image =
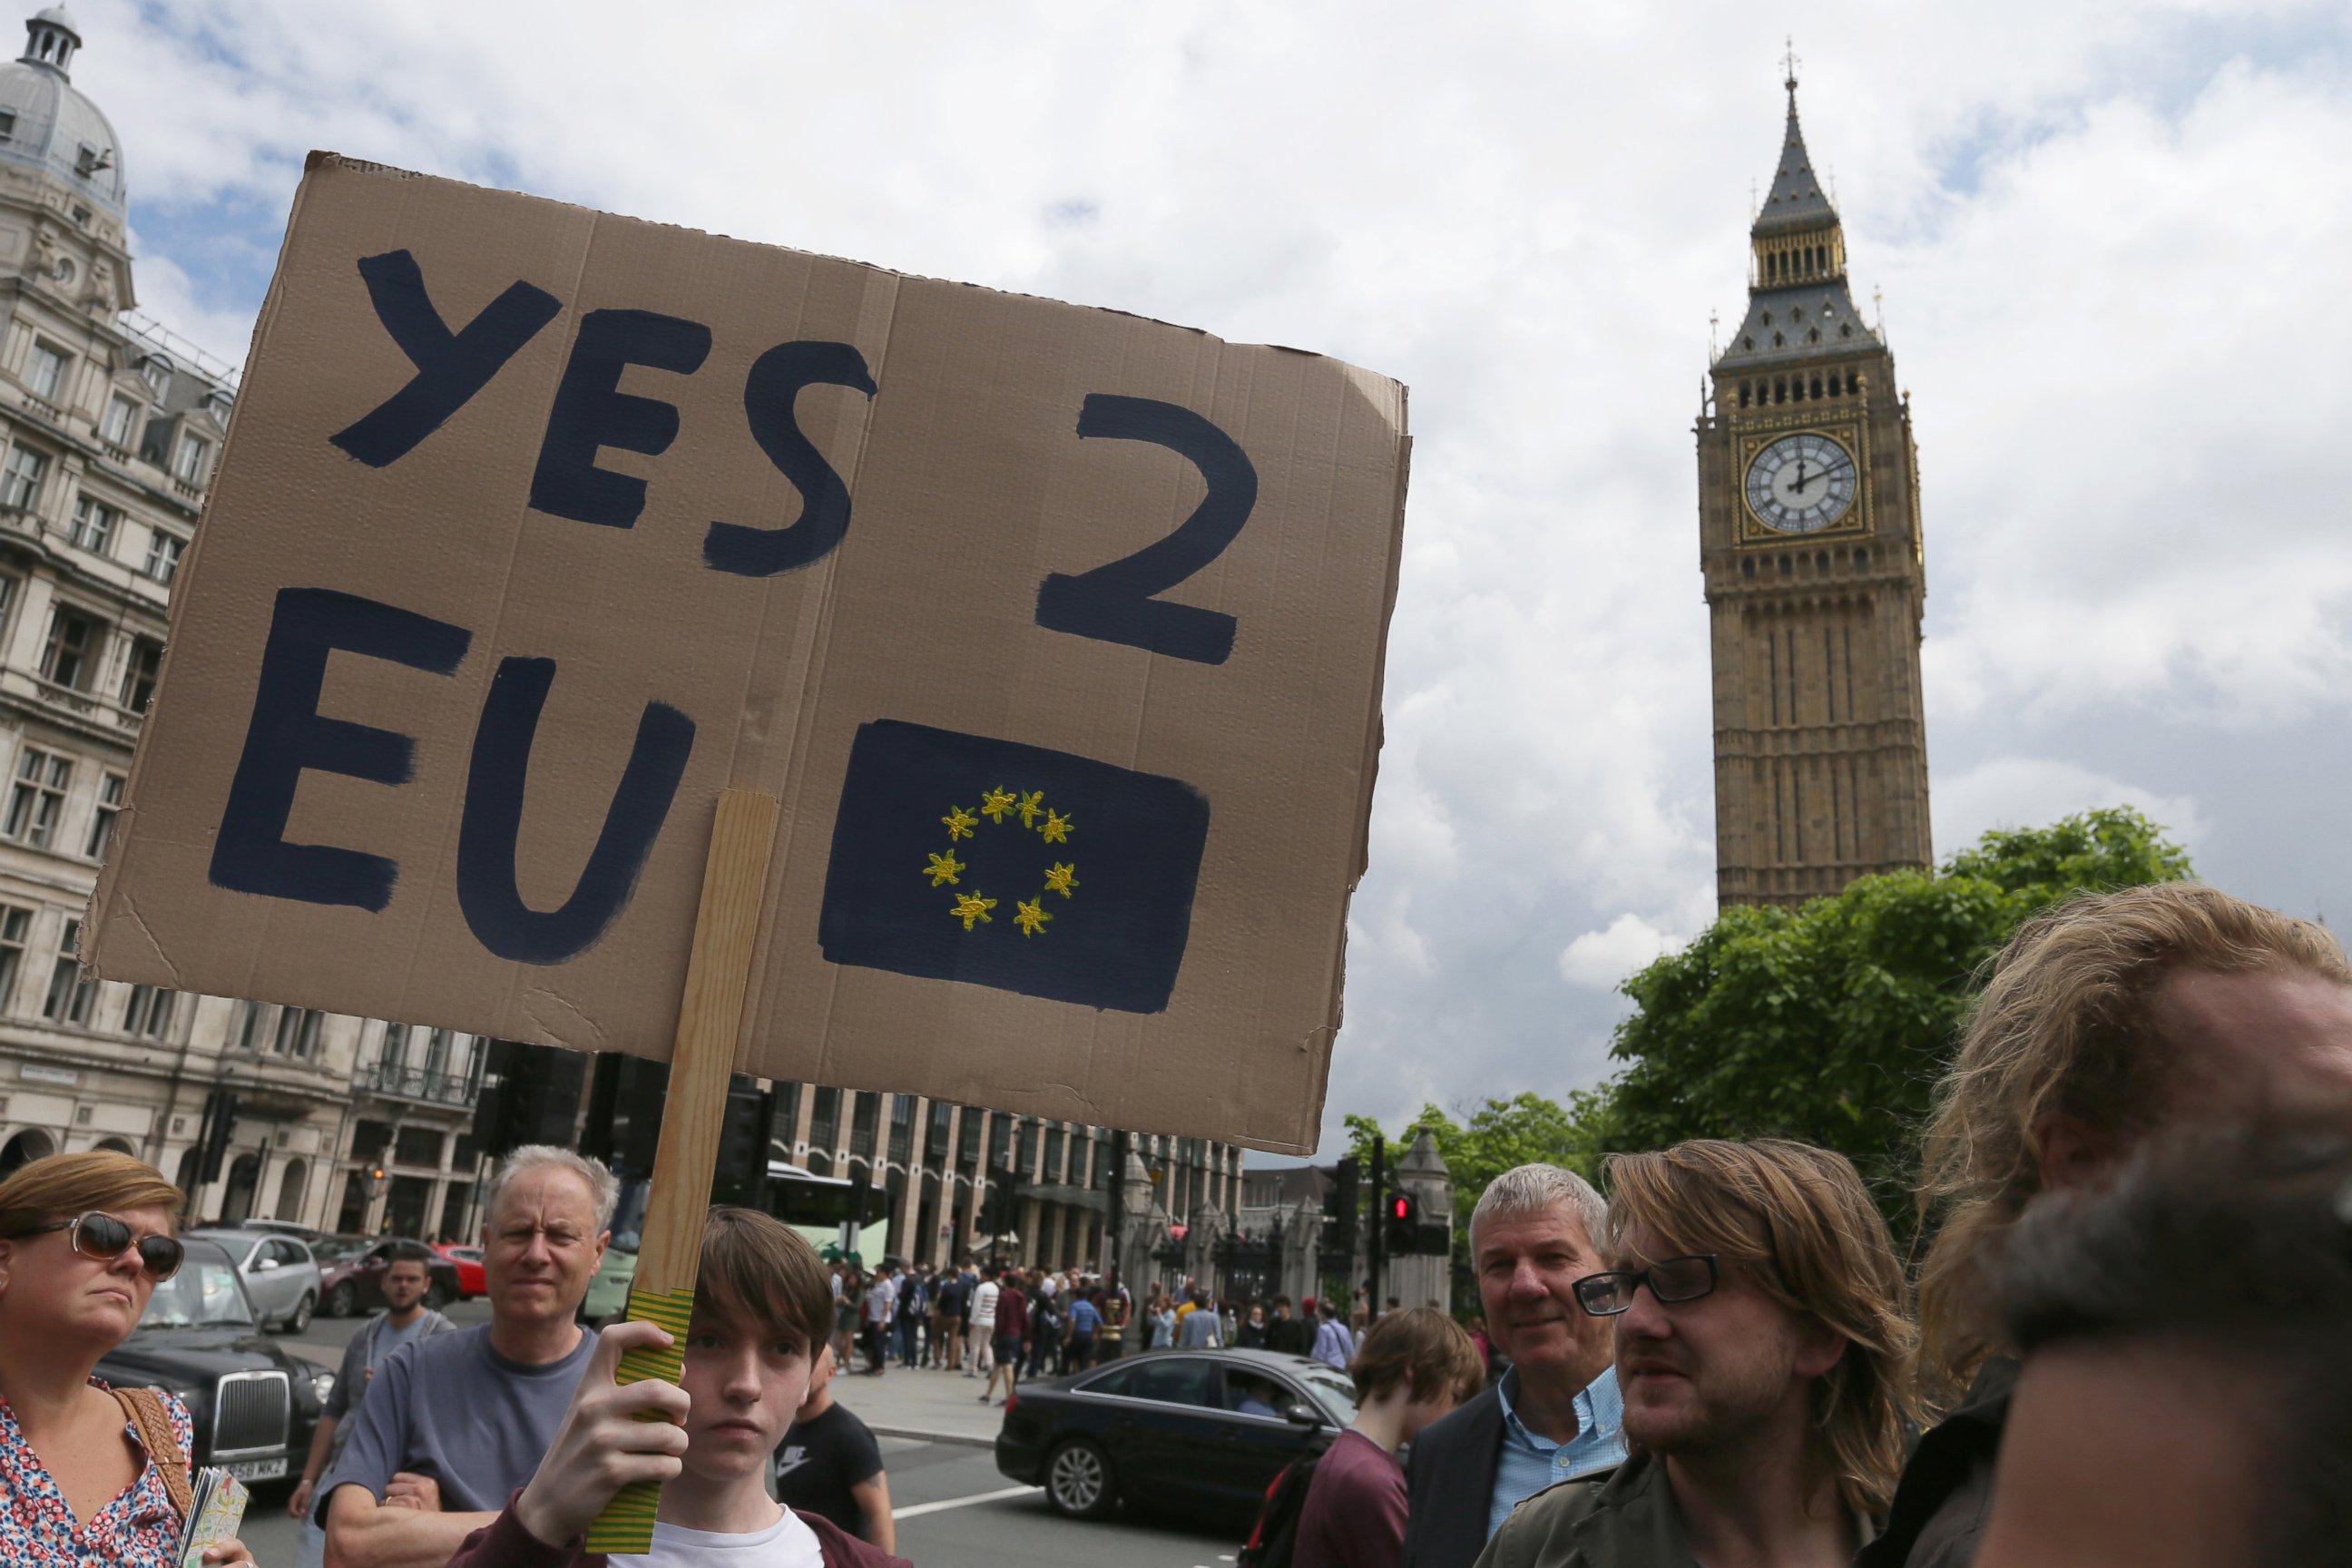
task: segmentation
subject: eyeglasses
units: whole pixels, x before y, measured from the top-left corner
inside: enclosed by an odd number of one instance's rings
[[[68,1232],[72,1250],[100,1261],[112,1262],[133,1246],[133,1233],[125,1222],[103,1212],[92,1211],[69,1219],[28,1227],[19,1235],[39,1235],[62,1230]],[[162,1235],[147,1235],[135,1238],[141,1267],[158,1284],[172,1278],[184,1258],[184,1247],[177,1238]]]
[[[1591,1316],[1612,1316],[1623,1313],[1633,1305],[1637,1290],[1646,1283],[1657,1301],[1665,1305],[1701,1299],[1714,1291],[1720,1280],[1717,1255],[1686,1255],[1662,1260],[1643,1270],[1623,1270],[1597,1273],[1577,1279],[1571,1287],[1581,1309]]]

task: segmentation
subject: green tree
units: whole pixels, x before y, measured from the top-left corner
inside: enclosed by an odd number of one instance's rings
[[[2188,856],[2136,810],[2115,808],[2072,816],[2043,829],[1991,832],[1932,872],[1871,876],[1798,909],[1733,907],[1683,950],[1655,961],[1621,986],[1638,1009],[1617,1027],[1612,1056],[1628,1065],[1582,1105],[1586,1133],[1619,1148],[1652,1148],[1691,1137],[1790,1136],[1835,1149],[1853,1158],[1901,1235],[1908,1235],[1917,1136],[1934,1083],[1945,1067],[1978,970],[2024,919],[2074,892],[2189,877]]]

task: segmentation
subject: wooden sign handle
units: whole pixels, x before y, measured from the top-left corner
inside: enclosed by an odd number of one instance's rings
[[[720,795],[707,862],[638,1255],[625,1317],[655,1321],[674,1337],[667,1351],[634,1350],[624,1355],[615,1378],[624,1384],[649,1377],[678,1382],[725,1109],[780,807],[775,796],[730,789]],[[638,1483],[622,1489],[591,1525],[585,1540],[588,1552],[606,1554],[649,1552],[659,1493],[657,1483]],[[649,1411],[639,1419],[661,1419]]]

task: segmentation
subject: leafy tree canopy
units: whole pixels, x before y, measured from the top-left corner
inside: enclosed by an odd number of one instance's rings
[[[2119,807],[2071,816],[2042,829],[1990,832],[1931,874],[1906,872],[1865,878],[1801,908],[1733,907],[1683,950],[1658,959],[1622,984],[1638,1010],[1617,1027],[1612,1056],[1628,1065],[1585,1104],[1611,1148],[1653,1148],[1692,1137],[1790,1136],[1837,1149],[1854,1160],[1900,1234],[1907,1234],[1917,1135],[1934,1083],[1946,1065],[1978,970],[2024,919],[2074,893],[2189,877],[2188,856],[2137,811]]]

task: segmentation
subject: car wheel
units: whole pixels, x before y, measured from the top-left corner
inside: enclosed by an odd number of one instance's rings
[[[298,1335],[306,1331],[312,1321],[315,1304],[313,1293],[306,1291],[301,1297],[294,1311],[285,1322],[286,1331]]]
[[[425,1304],[433,1310],[439,1311],[450,1304],[451,1297],[446,1288],[436,1280],[429,1286]]]
[[[1108,1455],[1093,1442],[1081,1438],[1070,1440],[1055,1449],[1047,1461],[1045,1490],[1050,1507],[1064,1516],[1095,1521],[1108,1516],[1117,1505],[1117,1495]]]
[[[352,1316],[357,1307],[356,1289],[349,1280],[337,1283],[328,1294],[325,1310],[330,1317],[345,1318]]]

